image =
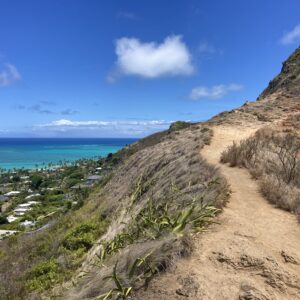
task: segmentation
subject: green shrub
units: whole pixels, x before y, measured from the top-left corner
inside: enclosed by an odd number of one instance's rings
[[[183,121],[177,121],[173,123],[170,126],[169,131],[176,131],[187,128],[191,126],[191,123]]]
[[[30,177],[31,183],[31,187],[34,189],[38,189],[42,183],[43,182],[43,178],[39,175],[38,174],[34,174]]]
[[[83,179],[84,177],[84,173],[81,171],[77,171],[73,173],[69,176],[69,178],[74,179]]]
[[[99,231],[96,224],[91,222],[87,222],[78,226],[69,232],[65,237],[63,243],[63,247],[68,250],[75,251],[82,248],[86,251],[87,251],[92,247],[96,240],[98,231]]]
[[[79,183],[80,182],[82,181],[80,179],[72,178],[67,178],[65,182],[65,187],[68,188],[69,188]]]
[[[50,202],[60,202],[64,199],[64,195],[60,194],[58,195],[48,195],[46,196],[46,200]]]
[[[26,286],[30,291],[35,291],[33,290],[40,291],[47,290],[60,280],[60,273],[61,271],[59,266],[56,260],[54,259],[50,259],[50,260],[42,262],[36,265],[27,273],[27,277]]]
[[[2,216],[0,216],[0,224],[7,224],[8,222],[6,217]]]

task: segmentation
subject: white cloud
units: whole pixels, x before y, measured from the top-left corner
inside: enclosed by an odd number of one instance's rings
[[[226,85],[222,84],[213,86],[211,88],[204,86],[200,86],[193,88],[191,92],[190,93],[189,98],[193,100],[197,100],[205,98],[206,99],[217,99],[221,98],[230,92],[240,91],[243,87],[242,85],[236,84],[232,84]]]
[[[126,38],[126,37],[116,40],[116,47],[117,63],[118,70],[121,74],[141,76],[147,78],[155,78],[168,75],[190,75],[194,69],[191,62],[191,55],[187,47],[182,40],[180,36],[168,36],[160,45],[154,42],[144,43],[135,38]]]
[[[3,69],[1,70],[0,71],[0,87],[6,87],[21,79],[21,76],[17,69],[14,65],[10,64],[5,64]]]
[[[168,121],[162,120],[144,120],[122,121],[75,121],[64,119],[59,119],[61,120],[56,120],[46,124],[39,125],[39,126],[44,127],[58,127],[62,126],[71,127],[103,127],[107,126],[124,125],[145,126],[152,125],[150,126],[164,125],[168,125],[172,122]]]
[[[107,136],[125,135],[130,136],[140,136],[148,134],[156,131],[160,131],[168,128],[173,121],[159,120],[139,120],[117,121],[103,121],[99,120],[83,121],[74,121],[66,119],[59,119],[46,124],[42,124],[35,126],[34,130],[45,130],[65,132],[88,132],[86,131],[97,133],[98,135]]]
[[[287,45],[292,44],[298,41],[300,41],[300,24],[296,25],[291,31],[284,34],[280,41],[282,43],[280,44]]]

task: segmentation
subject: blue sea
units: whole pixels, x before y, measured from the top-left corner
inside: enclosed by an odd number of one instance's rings
[[[108,138],[68,138],[64,139],[60,138],[0,138],[0,168],[9,169],[20,168],[31,169],[46,166],[50,163],[55,165],[62,161],[74,162],[79,159],[86,158],[96,158],[108,156],[107,154],[116,152],[125,146],[136,141],[138,139]]]

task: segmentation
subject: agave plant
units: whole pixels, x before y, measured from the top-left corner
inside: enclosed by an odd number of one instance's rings
[[[118,277],[117,272],[117,263],[119,262],[116,262],[115,266],[114,266],[112,275],[105,277],[104,280],[112,279],[115,285],[115,288],[112,289],[108,292],[104,294],[99,296],[97,299],[107,300],[110,299],[125,299],[129,296],[132,291],[132,287],[130,286],[124,286],[120,278]]]
[[[130,269],[129,274],[129,278],[132,279],[137,272],[137,269],[142,266],[144,267],[143,273],[137,276],[136,275],[135,281],[139,280],[144,280],[145,284],[145,288],[147,288],[149,283],[154,276],[157,272],[158,271],[157,267],[154,266],[149,263],[148,259],[149,257],[152,253],[150,253],[145,256],[146,257],[141,258],[137,258],[134,262]]]

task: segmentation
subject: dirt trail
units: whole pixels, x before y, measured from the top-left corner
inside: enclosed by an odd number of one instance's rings
[[[139,295],[138,299],[199,299],[215,299],[219,300],[230,299],[248,300],[253,299],[300,299],[300,226],[294,215],[274,207],[265,200],[259,192],[257,183],[251,177],[246,169],[234,168],[219,163],[220,154],[233,140],[237,141],[252,134],[258,128],[238,128],[216,126],[214,130],[214,136],[211,144],[203,149],[201,154],[209,162],[219,167],[222,173],[227,179],[231,187],[232,193],[228,204],[224,211],[219,217],[220,224],[212,226],[207,232],[194,237],[195,249],[190,258],[180,260],[176,265],[173,270],[153,280],[149,290],[143,295]]]

